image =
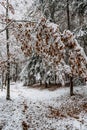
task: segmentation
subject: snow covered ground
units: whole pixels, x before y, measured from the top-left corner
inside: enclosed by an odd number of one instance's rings
[[[36,88],[30,89],[32,88],[23,87],[22,83],[18,82],[16,83],[12,83],[11,86],[11,101],[6,101],[6,91],[4,88],[3,92],[0,92],[0,130],[87,130],[87,86],[78,87],[74,88],[75,92],[76,95],[71,97],[69,95],[69,88],[60,88],[54,91],[44,90],[34,89]]]

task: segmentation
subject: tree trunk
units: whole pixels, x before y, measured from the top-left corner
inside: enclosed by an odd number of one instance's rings
[[[70,31],[70,17],[69,4],[69,0],[67,0],[67,27]]]
[[[18,77],[18,65],[19,64],[15,63],[15,67],[16,71],[15,76],[15,83],[17,81]]]
[[[40,85],[42,85],[42,80],[40,80]]]
[[[57,77],[55,73],[55,86],[57,84],[56,81]]]
[[[7,45],[7,94],[6,99],[9,100],[10,100],[10,62],[9,59],[10,61],[9,48],[9,41],[8,43],[9,37],[9,32],[7,27],[6,31],[6,35]],[[7,1],[6,14],[6,24],[8,24],[8,4],[9,6],[8,0]]]
[[[70,80],[70,96],[74,95],[73,94],[73,77],[71,75]]]
[[[3,91],[3,83],[4,75],[4,71],[2,71],[2,75],[1,78],[2,76],[1,80],[2,78],[1,87],[1,91]]]
[[[48,87],[46,81],[45,84],[45,88],[47,88]]]

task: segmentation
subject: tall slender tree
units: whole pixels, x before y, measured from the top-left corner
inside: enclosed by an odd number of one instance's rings
[[[7,27],[6,29],[6,33],[7,47],[7,94],[6,99],[9,100],[10,100],[10,63],[9,59],[10,61],[9,48],[9,31]],[[6,5],[6,26],[8,24],[9,16],[8,15],[9,1],[7,0]]]

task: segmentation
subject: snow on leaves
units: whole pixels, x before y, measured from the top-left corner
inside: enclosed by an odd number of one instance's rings
[[[66,47],[70,48],[69,49],[68,56],[69,54],[69,63],[71,67],[71,69],[72,75],[84,77],[84,78],[87,77],[87,66],[86,68],[87,62],[87,58],[82,47],[81,48],[77,41],[74,37],[72,33],[69,31],[64,31],[62,38],[62,41],[64,41]]]
[[[62,35],[59,30],[58,25],[51,23],[44,18],[42,18],[37,24],[32,22],[23,24],[16,24],[16,31],[18,32],[14,33],[14,34],[17,40],[18,41],[23,44],[22,45],[21,48],[22,50],[26,56],[32,56],[33,52],[34,53],[42,57],[43,61],[48,65],[50,62],[51,70],[53,67],[55,71],[59,81],[64,85],[65,75],[66,73],[72,76],[76,76],[87,77],[87,68],[86,66],[87,62],[87,58],[83,50],[79,45],[77,41],[73,35],[70,31],[66,30],[65,30]],[[67,48],[68,50],[68,63],[66,63],[65,57]]]

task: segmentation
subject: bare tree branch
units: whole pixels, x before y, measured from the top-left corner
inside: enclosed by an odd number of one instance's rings
[[[37,23],[37,21],[33,21],[25,20],[13,20],[13,22],[26,22],[33,23]]]
[[[12,20],[12,21],[8,23],[4,29],[0,30],[0,33],[4,32],[13,22],[18,22],[16,23],[21,22],[33,23],[37,23],[37,21],[33,21],[25,20]],[[5,24],[4,22],[3,24]]]
[[[0,30],[0,34],[1,33],[7,29],[11,24],[12,23],[14,22],[12,21],[8,23],[4,29]]]
[[[7,23],[0,21],[0,24],[4,24],[3,25]]]

